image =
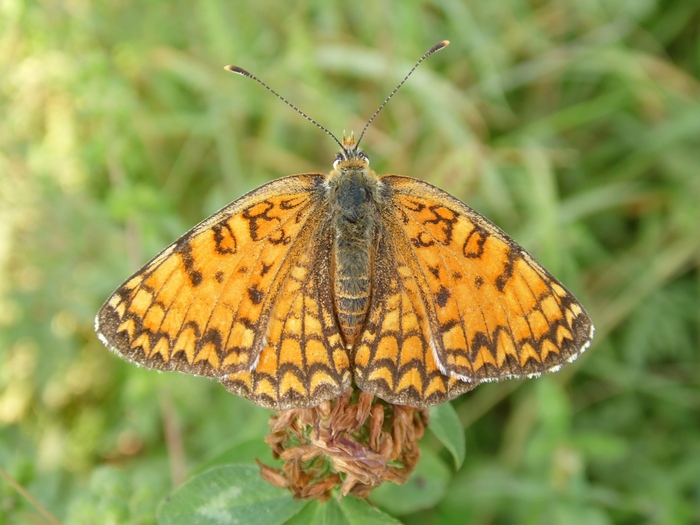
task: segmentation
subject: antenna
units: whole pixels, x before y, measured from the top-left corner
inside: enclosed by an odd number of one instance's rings
[[[436,52],[446,47],[451,43],[447,39],[430,48],[416,63],[413,67],[403,79],[383,102],[370,118],[363,129],[355,146],[358,147],[367,129],[376,117],[407,80],[424,60]]]
[[[292,103],[278,93],[258,77],[240,67],[232,65],[228,65],[224,67],[224,69],[231,72],[236,73],[254,80],[260,84],[282,101],[317,127],[333,138],[337,144],[341,147],[342,151],[347,152],[341,143],[333,133],[332,133],[325,127],[320,124]]]
[[[241,67],[233,65],[226,65],[224,69],[231,72],[253,79],[283,102],[289,106],[317,127],[333,138],[340,147],[343,152],[348,153],[346,149],[336,136],[327,129],[273,89],[267,84],[259,78]],[[430,48],[416,63],[413,67],[403,79],[382,103],[366,123],[355,146],[358,147],[367,129],[376,117],[407,80],[424,60],[436,52],[446,47],[451,43],[447,39]]]

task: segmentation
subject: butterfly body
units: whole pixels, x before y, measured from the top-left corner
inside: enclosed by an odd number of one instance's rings
[[[379,181],[375,173],[369,169],[366,160],[358,158],[338,161],[329,178],[330,220],[333,225],[334,240],[332,257],[333,263],[334,300],[338,323],[342,331],[346,347],[350,349],[354,346],[365,322],[369,307],[372,279],[373,245],[377,235],[378,217]]]

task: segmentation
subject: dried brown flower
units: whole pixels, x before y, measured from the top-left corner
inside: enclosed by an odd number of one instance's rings
[[[282,411],[272,416],[269,423],[271,430],[265,441],[271,446],[274,457],[284,459],[284,467],[279,470],[259,462],[262,477],[277,487],[288,487],[297,499],[327,501],[330,497],[334,488],[339,486],[341,497],[350,494],[360,498],[367,498],[372,490],[386,481],[405,484],[420,458],[419,442],[428,423],[428,411],[405,406],[389,404],[365,392],[349,390],[342,396],[313,408]]]

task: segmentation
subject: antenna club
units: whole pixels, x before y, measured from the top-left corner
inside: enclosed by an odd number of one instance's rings
[[[437,44],[432,47],[424,56],[425,57],[429,56],[438,51],[446,47],[450,44],[450,40],[443,40]]]
[[[230,65],[225,65],[224,70],[238,74],[251,78],[252,76],[249,72],[238,66]]]

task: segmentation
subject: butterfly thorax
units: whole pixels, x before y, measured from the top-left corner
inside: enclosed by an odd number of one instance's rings
[[[370,170],[366,156],[361,155],[352,155],[337,162],[329,177],[331,218],[334,236],[332,269],[334,273],[334,299],[338,321],[347,347],[353,347],[364,327],[370,302],[372,255],[372,241],[376,238],[378,185],[379,181],[374,172]]]

